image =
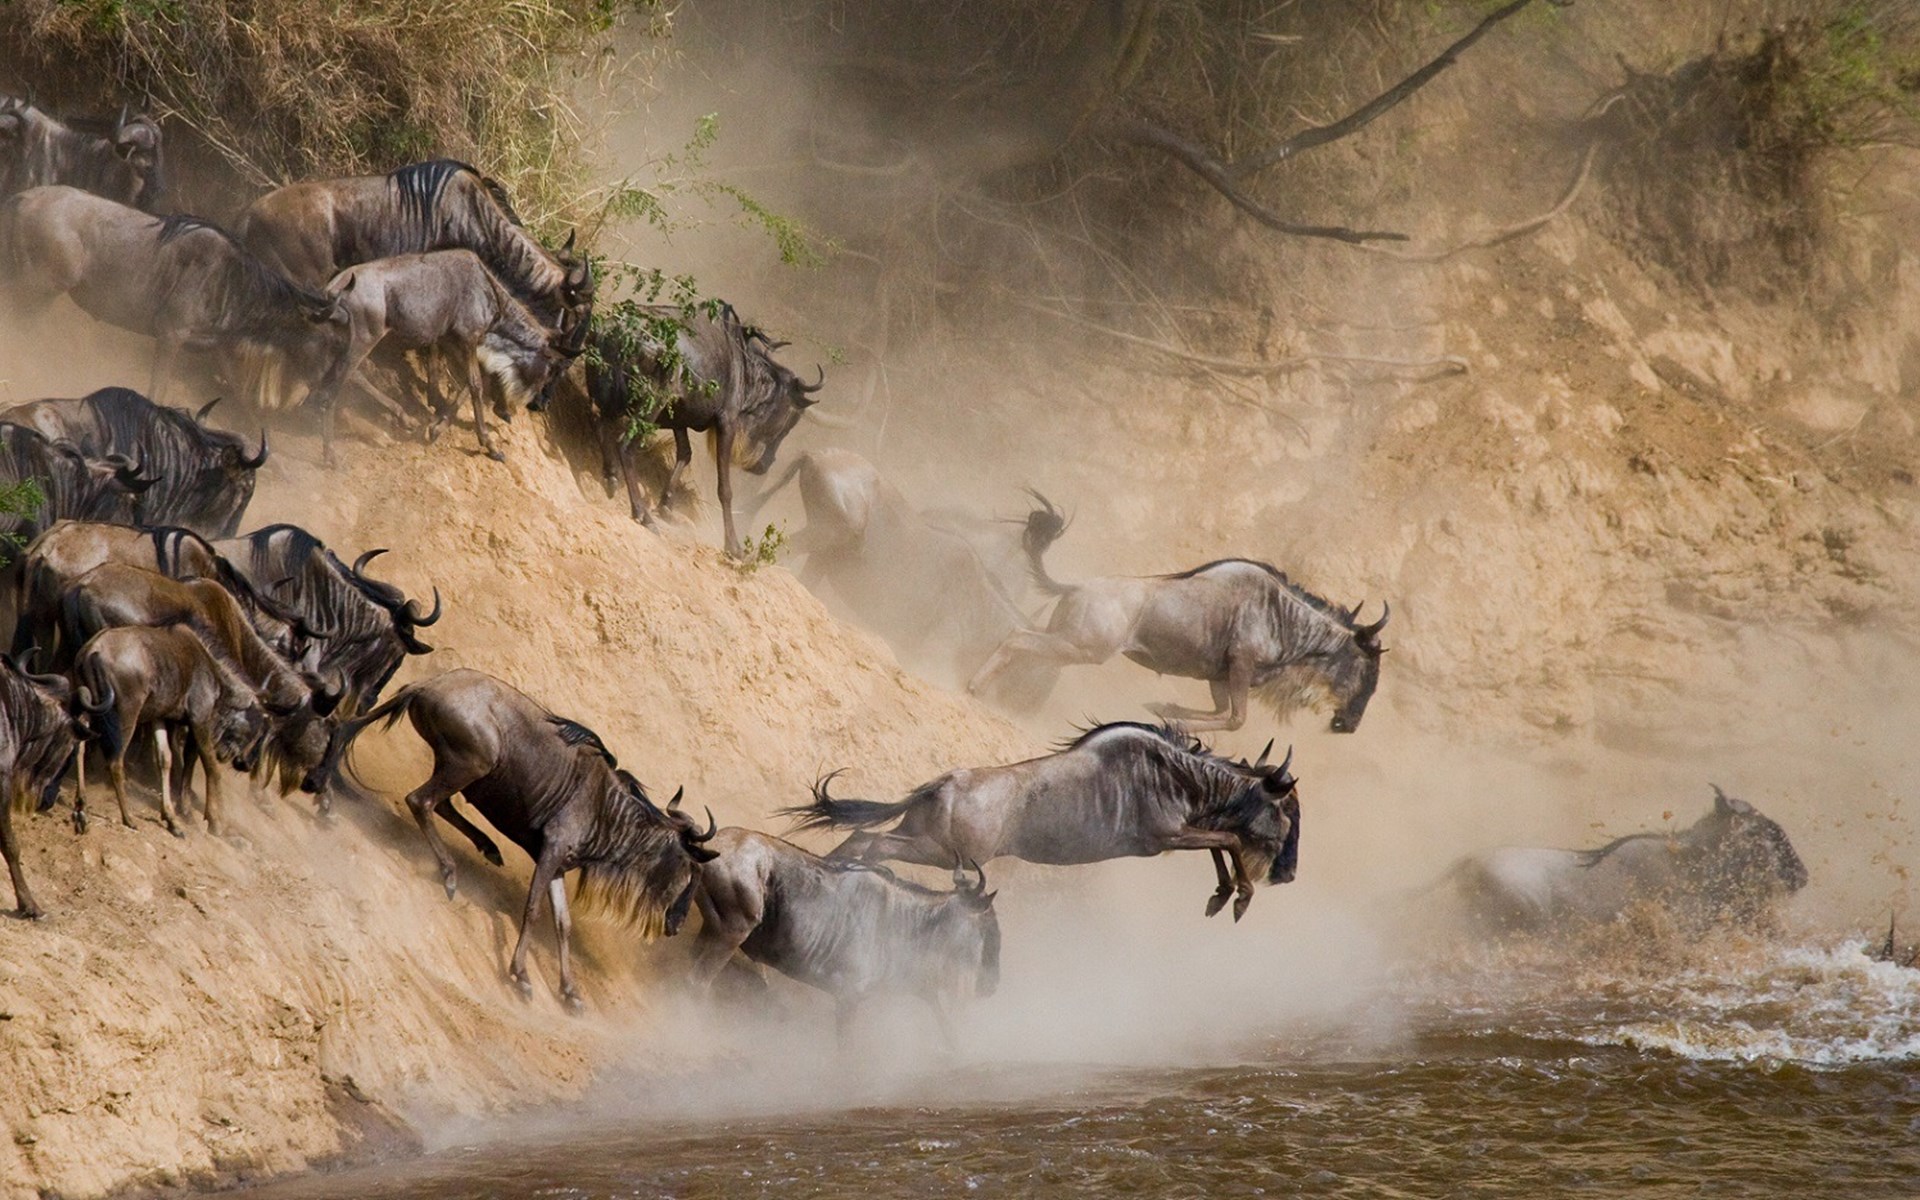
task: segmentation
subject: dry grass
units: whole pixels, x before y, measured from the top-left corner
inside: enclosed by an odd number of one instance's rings
[[[665,27],[666,11],[652,0],[155,0],[11,0],[0,28],[0,67],[70,106],[109,111],[125,98],[145,98],[170,126],[197,134],[195,166],[211,166],[260,188],[300,178],[377,171],[435,155],[464,158],[506,181],[536,227],[566,214],[584,179],[578,151],[587,126],[568,98],[582,75],[594,69],[616,23],[629,18]]]

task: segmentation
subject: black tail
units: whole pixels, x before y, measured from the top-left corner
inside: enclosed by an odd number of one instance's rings
[[[839,828],[867,829],[897,819],[922,798],[920,790],[899,802],[890,804],[858,799],[837,799],[830,796],[828,787],[838,771],[821,778],[812,788],[813,801],[809,804],[778,809],[776,815],[793,819],[792,832],[818,829]]]
[[[1046,593],[1057,596],[1064,595],[1073,590],[1072,586],[1060,583],[1051,577],[1044,564],[1043,555],[1066,530],[1070,522],[1053,503],[1036,490],[1026,489],[1042,507],[1030,512],[1022,538],[1022,546],[1028,558],[1032,577],[1036,585]]]
[[[323,793],[332,781],[352,743],[366,728],[383,719],[389,728],[403,715],[415,697],[421,685],[415,684],[403,688],[389,699],[366,713],[342,722],[334,731],[322,761],[310,771],[301,784],[301,790],[314,794]]]
[[[104,709],[87,712],[87,724],[93,737],[101,743],[103,755],[109,760],[117,758],[124,750],[129,732],[123,727],[118,704],[111,702],[116,694],[96,656],[80,659],[75,668],[75,689],[84,688],[95,703],[104,703]]]

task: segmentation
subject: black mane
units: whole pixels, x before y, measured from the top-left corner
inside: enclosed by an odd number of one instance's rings
[[[1281,570],[1266,562],[1241,558],[1224,558],[1211,561],[1185,571],[1158,576],[1163,579],[1190,579],[1216,567],[1228,565],[1243,565],[1255,567],[1265,572],[1295,598],[1314,610],[1337,621],[1347,628],[1352,629],[1352,617],[1344,608],[1327,601],[1294,582]]]

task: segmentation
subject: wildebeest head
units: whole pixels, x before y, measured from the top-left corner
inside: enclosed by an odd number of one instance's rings
[[[111,135],[113,151],[139,180],[139,205],[146,208],[161,190],[162,135],[158,124],[144,113],[134,114],[127,108],[123,107]]]
[[[956,866],[953,873],[953,893],[948,903],[957,907],[963,915],[965,923],[979,938],[979,953],[974,979],[975,995],[982,999],[991,997],[997,989],[1000,971],[1001,935],[993,902],[997,892],[987,891],[984,870],[976,863],[970,862],[962,866]]]
[[[1781,826],[1742,800],[1728,796],[1715,784],[1713,809],[1682,836],[1686,847],[1702,868],[1698,883],[1704,898],[1715,905],[1742,910],[1757,909],[1776,896],[1797,892],[1809,882],[1809,874]]]
[[[1292,882],[1297,870],[1300,815],[1296,779],[1291,773],[1292,747],[1279,765],[1268,761],[1274,743],[1270,740],[1257,760],[1249,765],[1243,761],[1236,764],[1250,784],[1233,804],[1234,826],[1241,834],[1244,848],[1238,852],[1248,878],[1264,877],[1268,885]]]
[[[744,349],[748,357],[748,394],[742,409],[741,436],[735,462],[753,474],[764,474],[772,468],[780,445],[809,407],[816,403],[815,395],[824,385],[824,370],[818,369],[818,377],[812,385],[772,358],[771,352],[788,344],[771,340],[761,331],[749,329],[744,336]]]
[[[216,758],[229,762],[238,772],[251,773],[256,765],[269,733],[269,725],[265,712],[256,701],[238,705],[222,705],[217,712],[214,729]]]
[[[1390,616],[1390,606],[1383,602],[1381,615],[1378,621],[1363,625],[1355,623],[1359,610],[1357,605],[1347,613],[1347,622],[1351,627],[1353,653],[1335,656],[1331,663],[1328,684],[1336,705],[1330,724],[1331,732],[1348,733],[1356,731],[1378,684],[1381,658],[1385,652],[1378,639]]]
[[[28,106],[23,100],[10,96],[0,96],[0,152],[12,151],[24,139],[28,120]]]

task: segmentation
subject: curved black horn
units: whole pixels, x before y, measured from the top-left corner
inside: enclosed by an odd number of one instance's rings
[[[16,671],[24,676],[30,674],[31,665],[39,654],[39,647],[35,645],[29,645],[8,660]]]
[[[376,548],[365,552],[356,559],[352,565],[351,572],[357,576],[362,575],[366,565],[373,559],[388,552],[388,548]]]
[[[1264,766],[1267,762],[1271,751],[1275,743],[1275,739],[1271,738],[1270,739],[1255,762],[1253,767],[1258,768]]]
[[[208,402],[195,412],[195,421],[204,422],[208,416],[221,401],[222,397],[216,397]]]
[[[804,394],[812,395],[822,389],[824,385],[824,368],[816,363],[816,369],[818,377],[814,384],[808,385],[796,379],[796,386]]]
[[[131,107],[124,101],[116,121],[115,127],[117,132],[126,126]]]
[[[1290,765],[1294,752],[1294,748],[1290,745],[1289,749],[1282,763],[1279,768],[1279,774],[1284,777],[1289,773]]]
[[[675,791],[667,806],[667,811],[672,811],[677,810],[682,802],[684,795],[684,784]]]
[[[261,430],[258,448],[254,456],[250,458],[243,457],[240,461],[240,465],[248,469],[257,470],[267,462],[270,453],[267,430],[263,426]]]
[[[1376,638],[1388,622],[1390,615],[1390,605],[1383,599],[1382,604],[1383,611],[1381,618],[1375,622],[1365,625],[1353,625],[1353,635],[1357,641],[1370,641]]]
[[[423,615],[418,612],[417,600],[408,600],[404,610],[407,621],[416,626],[425,627],[433,625],[441,617],[442,601],[436,585],[433,589],[434,602],[431,612]]]
[[[705,808],[708,821],[708,827],[704,832],[693,836],[693,840],[698,843],[704,843],[712,839],[717,832],[717,822],[711,812],[710,806]]]
[[[570,229],[568,237],[562,248],[562,253],[571,254],[575,246],[577,235],[577,229]]]

